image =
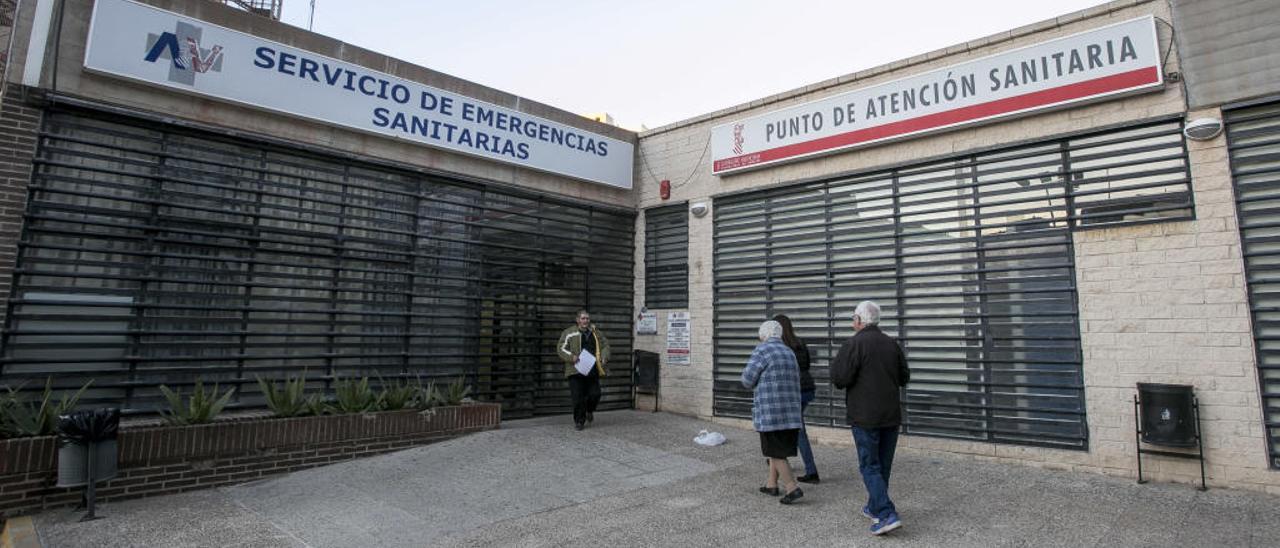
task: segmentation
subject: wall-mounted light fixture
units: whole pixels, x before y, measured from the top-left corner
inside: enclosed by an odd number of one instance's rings
[[[1220,134],[1223,128],[1223,124],[1222,120],[1217,118],[1205,117],[1188,121],[1184,126],[1183,133],[1187,138],[1198,141],[1205,141],[1213,139]]]
[[[696,202],[690,205],[690,210],[691,214],[695,216],[700,218],[706,215],[709,209],[707,203],[703,202]]]

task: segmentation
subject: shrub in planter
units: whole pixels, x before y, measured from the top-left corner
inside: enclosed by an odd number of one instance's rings
[[[160,411],[167,422],[174,425],[180,425],[201,424],[211,422],[221,411],[229,401],[234,392],[234,388],[230,389],[224,394],[219,396],[219,388],[216,384],[209,392],[205,392],[201,380],[197,382],[190,397],[184,400],[180,392],[175,392],[164,385],[160,385],[160,390],[171,408]]]
[[[269,381],[259,377],[257,379],[259,386],[269,408],[278,417],[293,417],[314,414],[312,402],[305,394],[306,382],[305,372],[302,376],[289,378],[283,381],[283,388],[277,389],[275,380]],[[321,403],[320,407],[323,412],[323,402],[316,396],[312,396],[316,401]]]
[[[414,400],[414,407],[419,410],[428,410],[440,404],[442,397],[433,382],[423,385],[420,378],[415,387],[416,392],[416,396]]]
[[[17,388],[7,388],[8,393],[0,397],[0,437],[26,437],[54,435],[58,417],[72,410],[77,404],[80,398],[92,383],[92,379],[75,392],[70,394],[63,392],[55,402],[52,385],[52,378],[48,378],[42,396],[32,401],[24,401]]]
[[[313,394],[306,398],[304,403],[306,410],[306,414],[318,416],[333,412],[333,408],[329,401],[325,399],[322,394]]]
[[[472,388],[465,384],[465,378],[459,377],[454,382],[450,383],[442,395],[443,404],[451,406],[456,406],[462,404],[466,399]]]
[[[368,377],[363,377],[358,381],[351,379],[339,379],[334,382],[334,400],[331,405],[335,413],[342,414],[361,413],[378,410],[382,404],[382,397],[370,387]]]
[[[418,394],[418,387],[413,385],[408,382],[398,378],[394,383],[389,384],[384,381],[381,396],[381,409],[390,411],[401,410],[413,404],[413,400]]]

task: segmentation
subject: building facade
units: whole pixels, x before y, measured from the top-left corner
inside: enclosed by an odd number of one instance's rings
[[[208,1],[22,2],[9,63],[2,129],[5,138],[1,293],[6,296],[0,382],[27,391],[92,384],[82,401],[144,414],[162,404],[158,385],[184,389],[196,381],[237,388],[235,407],[261,406],[256,379],[305,375],[314,389],[329,389],[338,378],[447,382],[464,377],[478,398],[503,402],[508,418],[565,411],[569,403],[562,363],[548,349],[582,306],[590,308],[620,355],[629,356],[634,208],[630,180],[635,134]],[[627,360],[620,360],[617,375],[604,380],[605,409],[630,406]]]
[[[662,409],[746,426],[752,400],[737,383],[759,322],[778,312],[790,315],[812,352],[820,393],[806,415],[816,439],[848,445],[842,394],[827,383],[828,362],[851,331],[850,314],[859,300],[874,299],[884,307],[883,327],[903,342],[914,372],[906,394],[906,447],[1127,477],[1135,474],[1137,383],[1191,385],[1198,398],[1209,484],[1280,493],[1280,366],[1273,355],[1273,239],[1280,135],[1280,12],[1263,0],[1204,2],[1122,0],[636,134],[218,4],[191,0],[23,1],[14,18],[0,121],[0,293],[6,297],[0,347],[0,383],[27,391],[92,383],[84,401],[147,414],[160,404],[158,385],[186,387],[197,381],[237,387],[236,408],[261,406],[255,379],[305,374],[318,389],[344,378],[467,380],[478,398],[502,402],[506,418],[566,412],[569,394],[552,345],[578,308],[586,307],[613,341],[615,360],[605,384],[605,408],[630,407],[632,349],[660,354]],[[1143,470],[1156,480],[1199,481],[1198,463],[1150,456]],[[656,334],[637,326],[655,320]]]
[[[813,437],[848,444],[842,393],[827,383],[827,363],[852,332],[850,316],[857,302],[872,298],[884,307],[883,327],[903,342],[914,374],[905,396],[906,447],[1124,476],[1136,475],[1135,404],[1138,383],[1192,385],[1198,400],[1209,484],[1280,492],[1280,376],[1271,362],[1271,221],[1276,177],[1277,85],[1277,11],[1265,2],[1154,2],[1122,0],[640,133],[639,161],[672,186],[668,200],[644,170],[637,171],[641,217],[636,226],[636,262],[659,272],[637,275],[636,303],[662,316],[669,311],[689,312],[689,358],[665,352],[667,335],[637,336],[636,347],[664,354],[663,408],[746,426],[752,400],[737,382],[759,322],[776,313],[789,314],[813,354],[819,397],[806,413]],[[687,249],[668,244],[668,252],[688,256],[686,301],[663,285],[661,251],[647,230],[687,230]],[[1143,473],[1160,479],[1199,483],[1199,462],[1146,456]],[[1182,131],[1201,117],[1220,120],[1226,131],[1208,140],[1189,140]],[[686,227],[656,221],[696,205],[711,214],[685,216]]]

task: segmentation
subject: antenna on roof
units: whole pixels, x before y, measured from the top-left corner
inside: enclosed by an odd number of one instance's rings
[[[219,0],[224,4],[235,7],[254,14],[270,18],[279,22],[281,14],[281,6],[284,0]]]

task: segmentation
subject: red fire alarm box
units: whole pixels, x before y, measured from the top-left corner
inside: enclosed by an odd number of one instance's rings
[[[671,187],[669,180],[661,180],[659,189],[660,193],[660,197],[662,200],[666,200],[670,198]]]

